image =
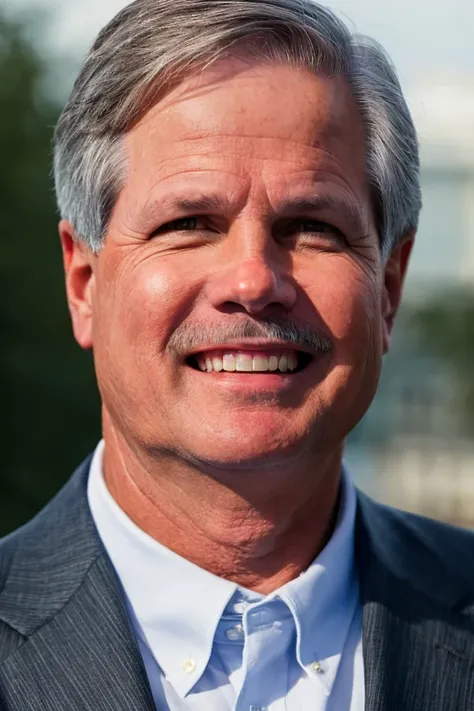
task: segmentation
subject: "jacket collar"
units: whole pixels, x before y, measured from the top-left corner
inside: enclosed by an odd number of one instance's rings
[[[361,603],[363,610],[363,652],[367,711],[466,711],[474,705],[473,667],[474,663],[474,626],[472,617],[465,614],[474,599],[473,578],[463,566],[474,553],[473,533],[455,530],[441,524],[380,505],[359,491],[356,539],[356,558],[359,572]]]
[[[0,618],[26,638],[0,667],[1,700],[9,711],[41,711],[45,709],[80,709],[86,711],[153,711],[155,707],[141,656],[130,625],[119,583],[95,528],[87,501],[87,482],[90,463],[89,457],[78,469],[63,489],[37,517],[2,543],[10,568],[3,572],[4,583],[0,596]]]
[[[0,618],[26,639],[3,663],[0,669],[0,685],[7,699],[9,711],[38,711],[45,708],[64,708],[64,697],[71,700],[69,707],[89,711],[118,711],[125,707],[131,711],[151,711],[154,707],[143,664],[127,617],[120,586],[94,526],[86,497],[90,458],[79,467],[68,484],[34,520],[2,542]],[[448,535],[445,527],[430,521],[420,527],[420,519],[384,507],[359,492],[355,546],[363,612],[363,641],[367,711],[466,711],[474,706],[473,664],[474,653],[472,617],[465,612],[473,607],[472,533]],[[23,678],[29,682],[23,686],[14,681]],[[448,572],[446,562],[453,562]]]
[[[3,563],[0,572],[0,618],[24,636],[28,636],[59,612],[82,583],[89,570],[100,557],[106,555],[91,514],[87,498],[87,486],[91,455],[77,469],[67,484],[33,520],[2,541]],[[362,588],[365,580],[371,590],[377,584],[387,596],[391,591],[384,588],[390,578],[434,604],[462,612],[474,604],[474,575],[469,574],[472,569],[473,534],[457,530],[451,544],[444,525],[429,520],[430,540],[426,540],[426,533],[419,525],[419,518],[377,503],[357,490],[356,543],[356,560]],[[454,564],[448,574],[446,560],[451,560]],[[462,535],[466,540],[466,546],[459,545]]]
[[[473,551],[474,537],[472,532],[460,529],[429,519],[404,512],[376,502],[362,492],[358,490],[358,508],[356,532],[356,554],[361,577],[374,582],[391,576],[412,589],[413,594],[418,594],[441,606],[460,611],[467,609],[474,599]]]
[[[216,576],[171,551],[142,531],[121,509],[110,494],[103,475],[103,440],[96,448],[91,464],[88,485],[88,501],[97,529],[120,579],[136,620],[134,627],[143,644],[148,647],[166,678],[183,700],[195,688],[208,666],[215,639],[224,638],[224,629],[228,623],[221,622],[223,616],[231,617],[236,599],[244,599],[251,607],[262,603],[267,607],[270,600],[275,598],[276,606],[267,608],[266,615],[274,614],[276,618],[292,615],[296,630],[296,658],[304,670],[316,658],[324,665],[324,673],[316,677],[329,696],[337,674],[341,656],[358,602],[358,593],[353,548],[356,502],[355,488],[347,472],[343,470],[339,511],[334,530],[328,543],[304,573],[266,596],[239,589],[237,584]],[[183,673],[183,666],[187,656],[197,661],[194,674]],[[233,624],[243,621],[237,618]]]
[[[21,634],[28,637],[60,611],[82,583],[90,568],[105,551],[97,534],[87,503],[87,482],[91,457],[88,457],[77,469],[65,486],[34,519],[2,541],[2,557],[8,561],[0,581],[0,618]]]

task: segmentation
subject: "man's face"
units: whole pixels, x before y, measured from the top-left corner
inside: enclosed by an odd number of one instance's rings
[[[273,465],[336,448],[368,407],[376,389],[382,354],[387,346],[410,246],[396,250],[387,265],[382,265],[367,183],[364,126],[348,87],[342,78],[329,79],[283,65],[229,59],[186,81],[154,106],[127,135],[128,175],[113,212],[105,245],[97,257],[71,244],[68,292],[76,336],[83,347],[93,346],[98,380],[107,417],[132,446],[226,468]],[[271,325],[292,326],[295,333],[310,332],[309,344],[292,347]]]

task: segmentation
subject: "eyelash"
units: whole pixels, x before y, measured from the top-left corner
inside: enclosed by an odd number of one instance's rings
[[[153,235],[163,234],[172,231],[195,231],[199,228],[189,229],[178,226],[182,223],[188,223],[192,221],[198,222],[200,218],[197,216],[190,216],[192,217],[179,218],[163,224],[161,227],[154,231]],[[326,234],[331,231],[341,237],[342,235],[341,231],[328,223],[312,218],[301,218],[289,221],[286,227],[293,226],[296,224],[308,223],[312,223],[320,226],[320,229],[312,230],[302,230],[307,232],[322,233]]]
[[[182,228],[177,227],[178,224],[184,222],[188,222],[191,220],[198,220],[198,217],[189,217],[185,218],[179,218],[175,220],[168,222],[164,224],[153,233],[155,234],[160,233],[168,231],[195,231],[193,230],[186,230]]]

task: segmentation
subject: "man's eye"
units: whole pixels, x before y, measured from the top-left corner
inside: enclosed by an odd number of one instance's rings
[[[185,218],[179,218],[175,220],[168,222],[164,224],[156,230],[155,230],[153,234],[161,234],[166,232],[175,231],[192,231],[198,228],[198,217],[187,217]]]
[[[340,236],[341,232],[335,227],[327,223],[318,220],[310,219],[300,219],[295,224],[297,231],[304,232],[308,232],[330,234],[335,234]]]

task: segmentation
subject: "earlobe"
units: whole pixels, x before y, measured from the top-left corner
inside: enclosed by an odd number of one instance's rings
[[[404,282],[408,266],[410,256],[414,241],[415,232],[413,231],[406,234],[397,246],[393,250],[385,266],[384,279],[384,287],[382,303],[383,352],[387,353],[390,347],[393,328],[396,315],[400,304]]]
[[[94,271],[94,256],[90,249],[76,238],[73,226],[68,221],[64,220],[59,223],[59,229],[63,258],[67,299],[72,322],[74,336],[79,345],[86,350],[93,347],[93,296],[95,276]]]

